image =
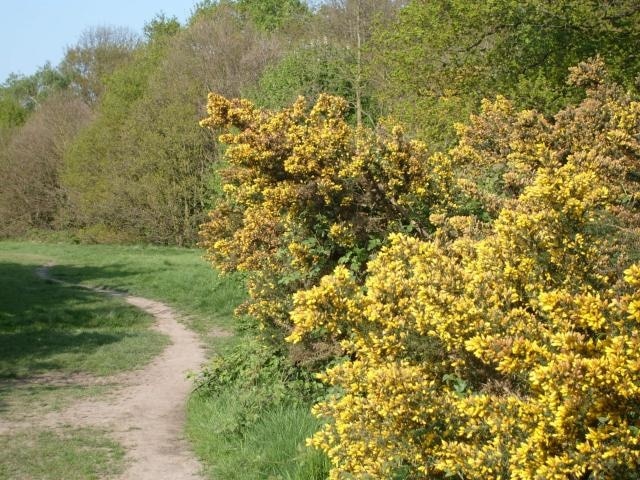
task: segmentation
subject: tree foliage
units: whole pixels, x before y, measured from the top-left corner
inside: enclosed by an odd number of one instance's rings
[[[306,3],[300,0],[201,0],[194,8],[191,21],[196,22],[211,15],[215,15],[219,9],[231,9],[241,16],[243,21],[247,23],[252,23],[262,30],[273,31],[283,27],[294,21],[298,21],[306,16],[309,12]]]
[[[71,96],[66,91],[50,96],[26,121],[25,125],[10,137],[0,155],[0,175],[3,179],[3,187],[0,191],[0,236],[20,234],[31,228],[51,228],[60,210],[66,203],[66,191],[60,180],[64,153],[79,130],[88,124],[92,118],[89,108],[80,100]]]
[[[105,82],[110,75],[132,58],[133,53],[140,44],[138,36],[130,30],[120,27],[102,27],[89,28],[82,33],[76,45],[67,49],[64,59],[60,66],[60,71],[71,80],[73,89],[77,91],[85,101],[90,104],[97,102],[105,90]]]
[[[72,201],[69,215],[71,224],[88,232],[97,240],[104,238],[139,239],[156,243],[184,245],[193,244],[213,195],[213,164],[217,157],[212,139],[197,125],[202,113],[202,99],[210,89],[218,89],[232,95],[256,80],[264,65],[274,57],[277,43],[268,35],[237,18],[233,9],[221,7],[180,32],[174,20],[158,17],[147,28],[150,44],[139,53],[140,57],[112,75],[106,82],[108,88],[100,105],[98,118],[94,124],[80,135],[67,156],[66,181],[70,188]],[[218,48],[222,43],[229,46],[224,49]]]
[[[466,118],[479,104],[480,100],[500,93],[514,100],[519,107],[535,107],[547,114],[554,113],[569,102],[577,100],[580,91],[567,86],[564,80],[567,68],[599,53],[607,61],[611,75],[626,87],[632,87],[640,71],[640,63],[634,49],[640,37],[640,9],[636,1],[596,2],[577,0],[565,0],[550,2],[544,0],[473,2],[462,0],[412,0],[400,13],[397,20],[387,28],[376,29],[370,46],[373,57],[369,74],[374,91],[388,112],[412,127],[425,138],[450,146],[456,138],[451,125]]]
[[[27,76],[14,74],[10,75],[0,87],[0,129],[9,129],[21,126],[32,112],[50,95],[65,89],[69,82],[67,77],[47,63],[31,76]]]
[[[350,60],[342,49],[327,43],[318,45],[304,46],[294,49],[283,57],[278,63],[268,65],[255,87],[248,91],[242,92],[249,98],[254,99],[255,103],[261,107],[273,109],[283,108],[293,103],[299,95],[315,101],[322,93],[339,96],[347,100],[352,113],[354,109],[355,98],[352,80],[347,73],[351,70]]]
[[[126,165],[122,149],[125,123],[132,110],[133,106],[144,94],[150,74],[162,57],[149,51],[139,62],[133,63],[117,70],[106,81],[109,86],[101,99],[95,120],[76,137],[65,153],[63,176],[63,181],[69,193],[69,201],[63,221],[68,228],[94,230],[109,233],[105,238],[112,239],[132,239],[136,224],[129,214],[131,203],[122,188],[131,178],[123,175],[122,167]],[[99,236],[89,235],[88,240],[100,240]],[[119,235],[114,235],[115,229],[120,229]],[[122,221],[125,217],[129,221]]]

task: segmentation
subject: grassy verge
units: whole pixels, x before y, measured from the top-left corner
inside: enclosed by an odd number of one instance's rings
[[[32,431],[9,435],[0,435],[0,479],[79,480],[99,479],[116,475],[123,470],[124,451],[117,443],[109,439],[104,432],[92,429],[67,429],[60,431]]]
[[[319,423],[310,415],[308,406],[283,403],[260,412],[260,418],[250,425],[240,429],[235,421],[237,416],[247,413],[240,411],[247,406],[238,403],[236,395],[232,391],[220,395],[196,394],[189,400],[188,431],[190,437],[196,440],[194,445],[199,456],[208,460],[206,470],[210,479],[223,478],[231,480],[255,480],[262,479],[303,480],[323,479],[327,477],[328,465],[326,456],[305,446],[305,439],[317,429]]]
[[[319,422],[310,415],[310,400],[320,393],[318,384],[308,378],[247,330],[242,341],[221,351],[201,373],[197,382],[198,388],[192,396],[188,405],[187,431],[199,455],[206,460],[208,475],[213,479],[222,478],[236,480],[278,479],[283,480],[319,480],[327,477],[328,465],[326,456],[305,446],[305,440],[318,428]]]

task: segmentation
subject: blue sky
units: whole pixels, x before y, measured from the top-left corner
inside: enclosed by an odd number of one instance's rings
[[[130,27],[135,32],[142,33],[143,25],[158,13],[163,12],[169,16],[175,16],[184,24],[197,0],[8,0],[0,0],[0,83],[4,81],[10,73],[32,74],[49,60],[55,66],[62,59],[66,47],[75,44],[81,33],[89,27],[110,25]]]

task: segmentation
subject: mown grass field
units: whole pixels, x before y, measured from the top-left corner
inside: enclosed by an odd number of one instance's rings
[[[151,321],[148,316],[119,300],[86,290],[44,281],[35,275],[36,268],[51,263],[51,275],[73,284],[106,287],[166,302],[185,315],[187,324],[199,334],[210,351],[222,352],[242,342],[246,332],[230,336],[219,336],[220,330],[234,331],[233,309],[245,298],[242,279],[238,277],[221,277],[203,261],[199,250],[163,247],[86,245],[10,241],[0,243],[0,417],[16,419],[62,408],[79,397],[103,395],[109,392],[109,386],[46,385],[19,381],[36,376],[62,376],[73,373],[101,376],[141,366],[162,350],[167,339],[149,329]],[[257,413],[255,422],[236,429],[235,418],[247,415],[238,408],[249,408],[234,401],[239,395],[250,396],[251,392],[230,391],[216,396],[194,394],[187,406],[187,433],[210,478],[262,479],[301,479],[325,478],[326,459],[304,447],[304,440],[318,426],[306,407],[283,404]],[[32,431],[0,436],[0,444],[8,453],[4,457],[0,478],[98,478],[119,472],[123,450],[105,432],[70,429],[62,432]],[[73,471],[82,472],[80,477],[69,476],[65,467],[75,465]],[[26,462],[18,452],[28,452],[33,461]],[[60,455],[50,453],[55,444],[61,444]],[[87,460],[91,465],[83,466],[78,463]]]
[[[45,249],[32,249],[26,244],[4,244],[0,245],[0,418],[20,425],[21,421],[64,408],[78,398],[103,395],[110,391],[109,383],[92,383],[98,378],[141,367],[162,351],[167,342],[166,337],[150,329],[153,318],[120,300],[79,288],[46,281],[36,275],[36,270],[46,262],[62,260]],[[123,449],[104,432],[92,429],[54,429],[17,427],[0,435],[0,478],[12,479],[21,478],[99,478],[122,471]],[[76,383],[68,378],[82,378],[84,383]]]
[[[134,368],[147,362],[160,351],[165,344],[165,340],[161,335],[150,330],[151,318],[147,314],[126,305],[119,300],[86,290],[57,284],[39,278],[34,274],[38,264],[31,259],[12,258],[2,252],[0,256],[0,299],[2,306],[0,348],[0,378],[18,378],[53,372],[81,372],[97,375],[105,375]]]

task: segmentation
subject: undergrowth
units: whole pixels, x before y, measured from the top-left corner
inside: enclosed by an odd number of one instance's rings
[[[309,375],[291,365],[284,355],[262,342],[255,333],[245,332],[242,337],[215,356],[196,378],[196,389],[189,403],[188,434],[194,441],[198,454],[210,465],[208,472],[211,478],[247,480],[257,479],[310,480],[326,478],[329,466],[327,458],[321,453],[306,446],[305,441],[319,426],[319,421],[310,414],[310,405],[323,394],[323,387]]]

